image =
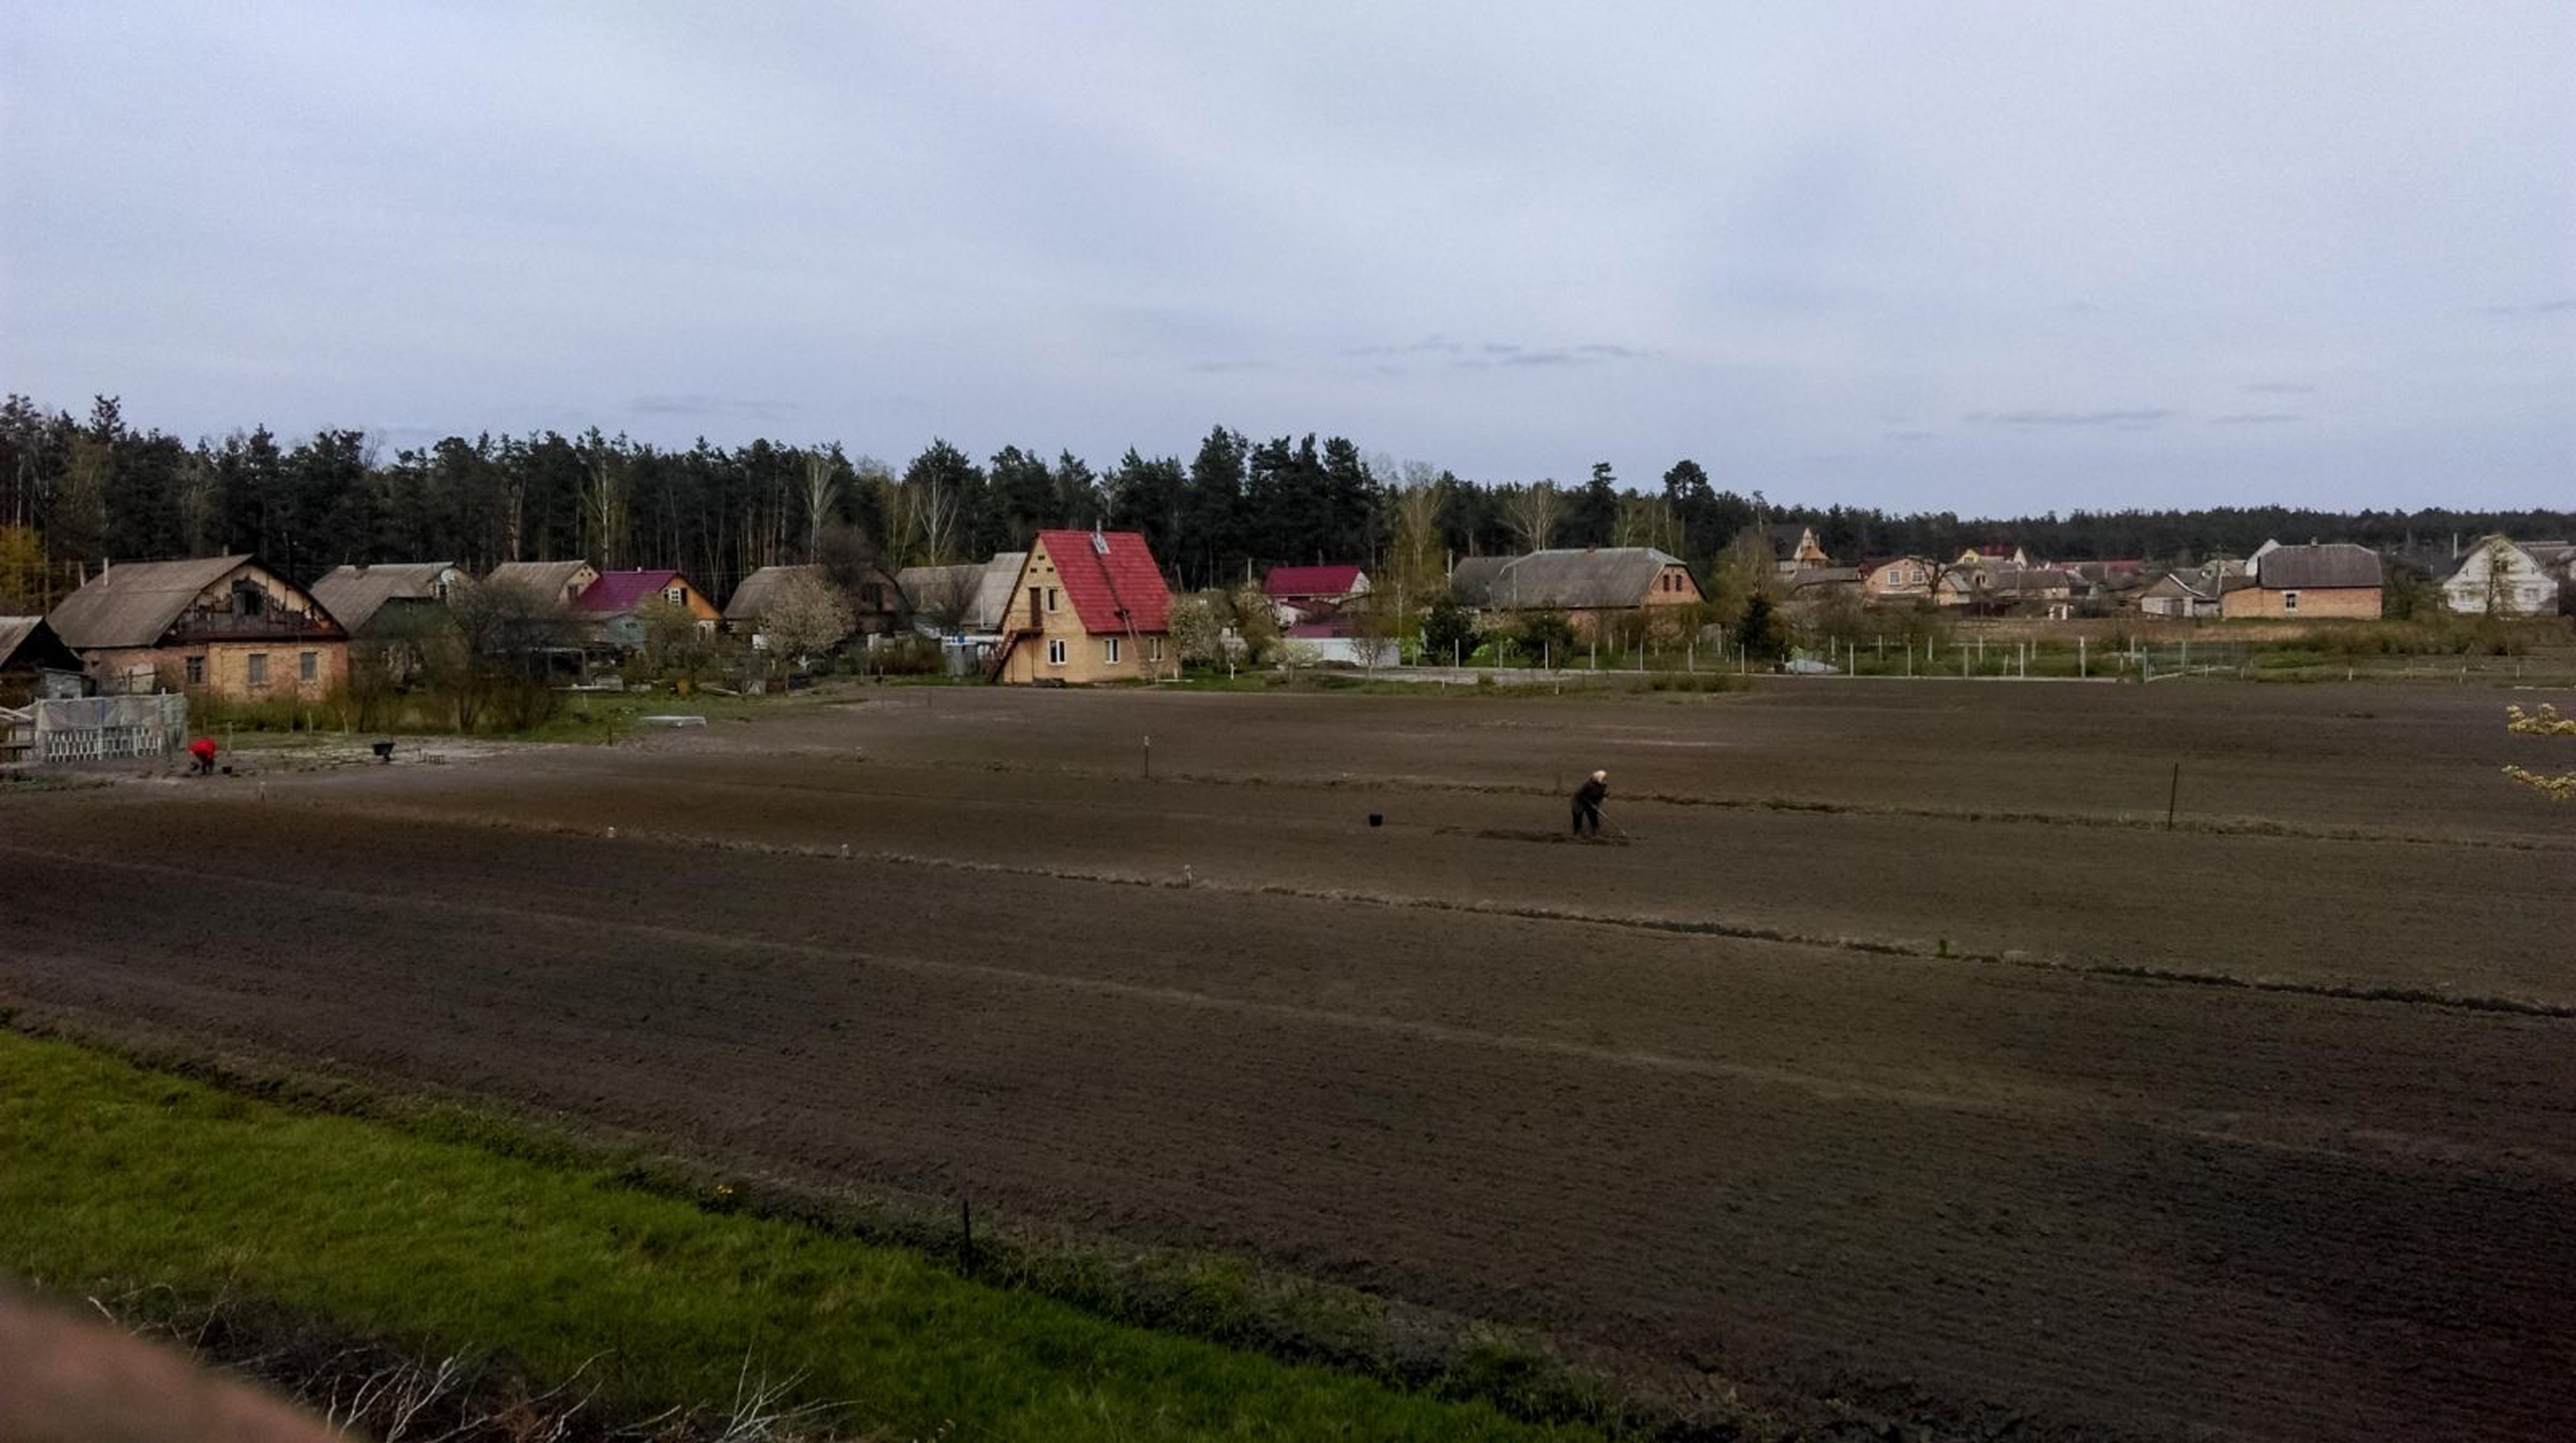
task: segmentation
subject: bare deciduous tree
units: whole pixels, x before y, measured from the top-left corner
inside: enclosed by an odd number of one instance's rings
[[[837,513],[843,491],[843,461],[836,446],[818,446],[805,450],[801,492],[807,524],[805,554],[807,562],[821,562],[825,532]]]
[[[1506,524],[1519,539],[1525,551],[1545,550],[1550,546],[1564,511],[1563,495],[1552,481],[1541,481],[1507,489],[1502,502],[1502,510]]]

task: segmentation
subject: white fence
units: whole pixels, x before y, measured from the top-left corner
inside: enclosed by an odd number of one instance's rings
[[[22,713],[0,713],[0,759],[22,759],[43,765],[164,756],[179,748],[187,726],[187,698],[170,694],[35,701]]]

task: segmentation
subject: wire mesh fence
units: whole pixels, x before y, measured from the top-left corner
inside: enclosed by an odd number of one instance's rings
[[[187,731],[188,699],[178,694],[40,700],[25,709],[26,722],[16,728],[24,740],[20,747],[24,759],[43,765],[165,756],[177,749]]]

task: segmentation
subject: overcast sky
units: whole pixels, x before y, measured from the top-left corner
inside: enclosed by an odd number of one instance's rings
[[[1260,436],[1314,431],[1481,479],[1582,478],[1601,459],[1640,488],[1689,455],[1723,485],[1791,500],[1976,512],[2225,503],[2576,506],[2576,4],[1501,5],[1492,3],[532,6],[371,3],[10,6],[0,63],[0,385],[68,410],[119,393],[133,422],[196,434],[363,426],[397,447],[453,432],[598,426],[658,442],[831,439],[900,464],[936,434],[983,456],[1012,443],[1112,462],[1128,446],[1186,456],[1216,422]]]

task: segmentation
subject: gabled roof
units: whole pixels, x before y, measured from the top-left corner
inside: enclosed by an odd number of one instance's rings
[[[1009,607],[1013,592],[1027,557],[1026,551],[999,552],[984,565],[975,592],[969,621],[978,631],[997,631]]]
[[[2183,597],[2201,600],[2208,600],[2211,595],[2184,578],[2189,574],[2181,571],[2169,571],[2141,593],[2142,599],[2149,598]]]
[[[2035,568],[2014,568],[1998,572],[1991,578],[1990,589],[2000,592],[2041,592],[2060,589],[2072,589],[2082,584],[2081,579],[2074,574],[2063,570]]]
[[[627,614],[674,582],[684,580],[675,569],[638,569],[603,572],[572,604],[576,612],[592,616],[611,617]]]
[[[490,582],[505,582],[525,587],[544,597],[561,596],[581,571],[590,565],[586,560],[576,559],[565,561],[514,561],[499,563],[485,579]]]
[[[1161,633],[1169,629],[1169,591],[1141,533],[1130,531],[1100,532],[1067,529],[1040,531],[1035,539],[1052,560],[1062,585],[1087,633],[1098,635],[1121,634],[1129,631]]]
[[[1265,595],[1278,598],[1305,597],[1338,597],[1351,594],[1363,578],[1363,568],[1356,564],[1273,567],[1264,578],[1263,591]]]
[[[1764,529],[1775,560],[1789,560],[1811,534],[1812,529],[1803,523],[1777,523],[1768,525]]]
[[[1655,547],[1551,549],[1511,558],[1483,557],[1461,561],[1452,574],[1452,589],[1466,605],[1510,609],[1611,609],[1641,606],[1664,567],[1682,565],[1679,559]]]
[[[150,646],[166,634],[199,593],[253,560],[246,554],[186,560],[113,564],[57,605],[46,619],[63,641],[77,650]]]
[[[435,600],[437,578],[454,567],[452,562],[434,562],[384,564],[368,566],[341,565],[317,581],[310,590],[313,597],[353,635],[366,627],[387,602],[397,599]]]
[[[1788,578],[1787,584],[1792,591],[1813,587],[1858,584],[1862,578],[1861,569],[1854,567],[1811,567],[1800,568]]]
[[[761,567],[749,575],[735,591],[722,613],[726,621],[755,621],[762,616],[778,590],[797,576],[823,577],[824,569],[819,565],[782,565]]]
[[[2279,546],[2261,554],[2256,578],[2261,588],[2275,590],[2302,588],[2377,588],[2383,583],[2380,557],[2365,547],[2348,543],[2331,543],[2319,545]]]
[[[15,666],[22,668],[47,668],[77,670],[80,664],[78,658],[41,616],[0,617],[0,672]]]

